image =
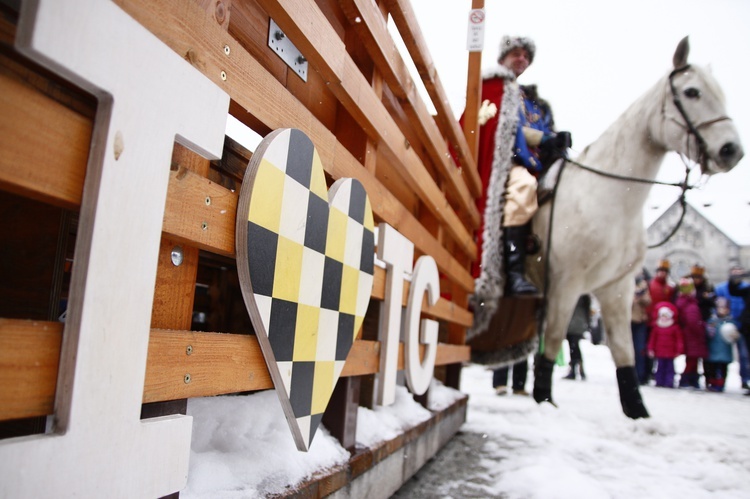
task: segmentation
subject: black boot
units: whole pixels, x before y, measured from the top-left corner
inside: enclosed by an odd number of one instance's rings
[[[536,286],[526,280],[525,275],[525,262],[527,238],[529,233],[529,224],[521,226],[504,228],[504,247],[506,278],[505,296],[540,296],[540,293]]]
[[[632,419],[646,418],[650,417],[644,404],[639,389],[639,384],[636,371],[634,366],[620,367],[616,371],[621,403],[625,415]]]
[[[556,406],[552,399],[551,393],[552,381],[552,377],[554,365],[554,361],[549,360],[542,355],[536,355],[534,362],[534,380],[533,397],[537,403],[548,402]]]
[[[563,379],[575,380],[576,378],[576,367],[578,366],[578,362],[573,360],[570,364],[570,368],[569,372]]]
[[[581,361],[578,366],[579,373],[581,380],[586,380],[586,376],[584,371],[583,364]]]

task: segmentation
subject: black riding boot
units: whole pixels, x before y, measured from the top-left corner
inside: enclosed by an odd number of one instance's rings
[[[576,369],[578,365],[578,361],[572,360],[570,364],[570,368],[569,372],[563,379],[575,380],[576,378]]]
[[[632,419],[646,418],[650,417],[644,404],[639,389],[639,384],[636,371],[634,366],[620,367],[616,371],[621,403],[624,412],[626,416]]]
[[[554,365],[554,361],[551,361],[542,355],[536,355],[534,362],[534,380],[533,397],[537,403],[545,402],[546,401],[554,405],[551,394],[552,382],[552,377]]]
[[[529,224],[521,226],[511,227],[504,227],[504,249],[506,274],[507,278],[505,292],[506,296],[539,296],[540,293],[536,286],[526,280],[525,275],[525,262],[527,238],[529,233]]]

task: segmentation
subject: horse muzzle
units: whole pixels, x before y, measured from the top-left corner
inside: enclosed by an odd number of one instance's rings
[[[729,141],[720,146],[716,153],[710,153],[707,161],[702,163],[702,167],[703,173],[712,174],[717,173],[728,172],[737,165],[744,155],[744,151],[742,146],[739,142]]]

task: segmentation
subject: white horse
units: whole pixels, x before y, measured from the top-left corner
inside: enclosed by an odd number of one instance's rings
[[[642,211],[652,184],[612,178],[586,170],[569,162],[562,171],[554,200],[541,207],[534,220],[534,230],[542,239],[546,254],[549,250],[548,301],[544,339],[544,356],[536,356],[534,396],[537,402],[551,401],[551,381],[553,362],[561,347],[574,306],[580,294],[591,293],[599,300],[611,352],[616,366],[623,413],[632,418],[649,417],[641,398],[634,366],[634,352],[630,324],[635,271],[641,269],[646,250]],[[689,48],[687,37],[679,43],[673,58],[674,69],[639,99],[593,143],[583,150],[575,162],[614,175],[653,181],[667,152],[676,151],[701,165],[704,174],[730,171],[744,155],[736,127],[726,115],[722,90],[707,70],[687,64]],[[547,240],[552,210],[551,247]]]

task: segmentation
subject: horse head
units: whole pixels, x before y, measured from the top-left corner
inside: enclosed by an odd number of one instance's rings
[[[744,154],[737,129],[726,113],[724,95],[718,83],[706,69],[688,63],[689,45],[687,36],[678,45],[673,58],[673,69],[667,79],[662,110],[661,139],[667,148],[678,152],[700,164],[702,173],[710,175],[716,173],[730,171],[740,160]]]

